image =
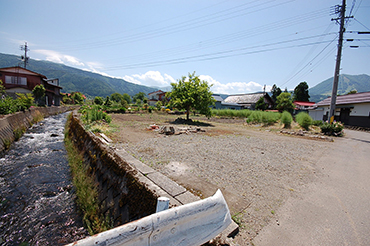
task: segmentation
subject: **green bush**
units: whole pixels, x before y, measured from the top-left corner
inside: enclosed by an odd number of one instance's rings
[[[325,135],[336,136],[342,136],[343,134],[344,125],[342,123],[338,122],[333,122],[333,124],[329,124],[327,121],[320,126],[321,130],[321,132],[325,134]]]
[[[312,125],[316,126],[320,126],[324,123],[320,120],[313,120],[313,121]]]
[[[293,122],[293,118],[292,116],[289,112],[285,111],[284,111],[281,116],[281,119],[280,120],[283,125],[284,123],[284,128],[290,128],[291,124],[292,120]]]
[[[0,114],[6,115],[7,114],[11,114],[20,111],[28,110],[33,104],[34,99],[30,93],[28,94],[17,93],[18,98],[14,99],[8,96],[2,99],[0,99]]]
[[[102,97],[98,96],[97,95],[94,99],[94,104],[101,105],[105,104],[104,103],[104,99]]]
[[[310,126],[312,125],[313,121],[313,120],[309,115],[309,114],[304,112],[300,112],[300,113],[296,115],[296,122],[303,128],[308,131]]]

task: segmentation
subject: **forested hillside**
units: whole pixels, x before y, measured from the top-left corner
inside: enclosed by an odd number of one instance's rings
[[[98,96],[105,97],[117,92],[121,94],[126,93],[132,96],[140,92],[149,93],[155,91],[156,89],[145,86],[134,84],[121,79],[117,79],[86,71],[70,67],[62,64],[45,61],[41,61],[30,59],[26,69],[28,69],[44,75],[48,78],[58,78],[60,82],[60,86],[63,87],[62,92],[69,92],[78,91],[89,97],[93,97]],[[8,67],[20,65],[22,66],[19,56],[4,54],[0,53],[0,67]]]

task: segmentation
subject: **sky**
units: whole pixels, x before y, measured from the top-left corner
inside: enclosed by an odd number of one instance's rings
[[[291,90],[304,80],[311,87],[333,76],[334,72],[337,50],[339,25],[331,19],[339,17],[335,12],[335,6],[342,4],[341,0],[171,0],[123,0],[119,1],[75,0],[56,1],[52,0],[0,0],[0,53],[19,55],[25,54],[19,49],[26,41],[29,49],[28,56],[32,59],[47,60],[125,80],[134,83],[154,87],[166,87],[192,72],[212,85],[212,92],[220,94],[240,94],[261,91],[265,88],[268,92],[274,84],[283,89]],[[346,21],[346,29],[341,66],[341,74],[370,74],[370,35],[360,35],[357,31],[370,31],[370,0],[346,0],[346,16],[355,16]]]

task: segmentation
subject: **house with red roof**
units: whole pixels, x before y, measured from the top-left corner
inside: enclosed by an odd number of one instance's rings
[[[336,103],[336,107],[334,116],[334,120],[342,122],[346,125],[353,126],[365,127],[370,128],[370,92],[363,92],[359,93],[337,96]],[[312,107],[308,109],[311,117],[315,120],[320,120],[327,121],[330,108],[331,101],[331,97],[329,97],[324,100],[319,102]]]
[[[60,102],[62,98],[59,91],[63,88],[59,86],[59,79],[47,79],[46,76],[32,71],[21,67],[7,67],[5,68],[0,68],[0,78],[3,82],[3,86],[5,87],[5,91],[8,95],[13,96],[17,93],[32,93],[32,91],[36,85],[43,85],[45,88],[45,104],[49,106],[53,105],[60,106]]]
[[[166,98],[165,97],[166,92],[161,91],[163,90],[157,90],[159,91],[155,91],[148,94],[148,105],[151,106],[155,106],[158,101],[162,101]]]
[[[295,112],[294,113],[296,114],[300,112],[308,112],[308,108],[313,107],[315,104],[315,102],[308,102],[298,101],[294,101],[293,103],[295,106],[295,110],[294,108]]]

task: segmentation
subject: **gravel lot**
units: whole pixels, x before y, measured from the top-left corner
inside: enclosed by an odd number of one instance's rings
[[[168,176],[201,197],[212,196],[217,189],[221,189],[227,201],[234,219],[241,227],[240,232],[233,241],[240,245],[249,245],[251,239],[257,235],[260,230],[270,222],[279,223],[274,212],[291,196],[300,196],[300,189],[321,174],[315,164],[318,159],[332,143],[328,142],[289,136],[284,136],[268,128],[245,125],[243,120],[192,118],[210,126],[201,126],[202,132],[168,136],[146,129],[150,124],[169,125],[179,116],[173,116],[154,114],[144,114],[140,115],[128,114],[118,115],[112,115],[116,131],[108,135],[117,143],[121,145],[131,154],[146,164]],[[177,128],[185,125],[173,125]]]

